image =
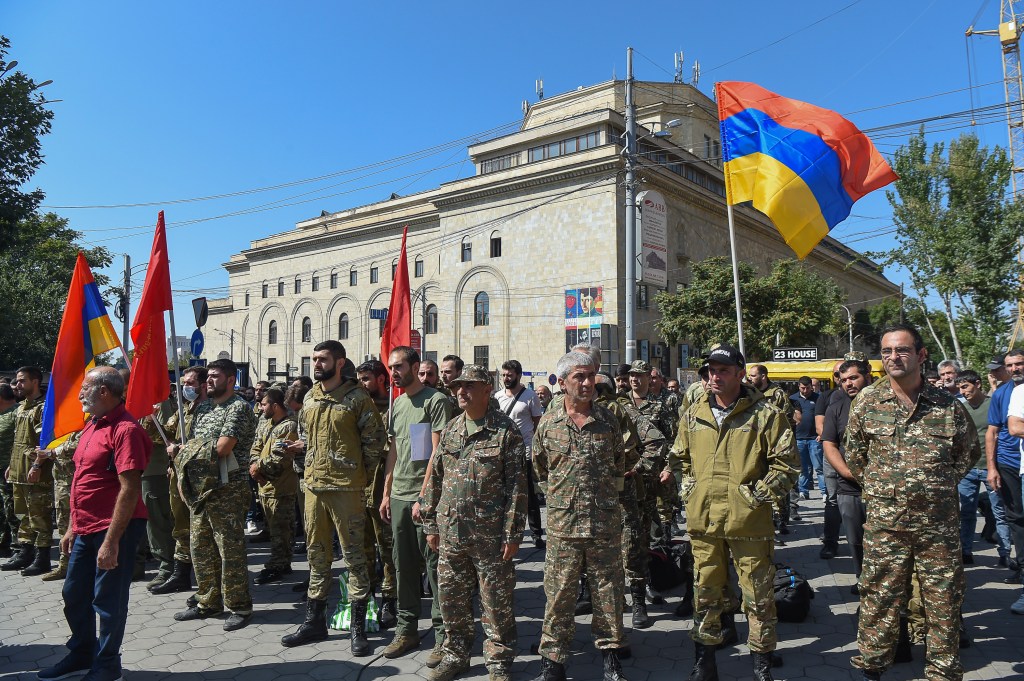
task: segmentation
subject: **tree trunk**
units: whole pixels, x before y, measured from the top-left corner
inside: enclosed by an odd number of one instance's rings
[[[943,301],[953,344],[956,359],[960,366],[964,365],[962,353],[954,321],[951,303],[951,299],[949,295],[941,295]]]
[[[944,359],[948,356],[945,348],[938,336],[933,326],[928,309],[923,300],[919,304],[924,314],[926,322],[936,344],[942,352]]]

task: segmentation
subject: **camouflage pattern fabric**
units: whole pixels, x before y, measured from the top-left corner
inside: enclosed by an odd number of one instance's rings
[[[35,399],[22,401],[15,412],[15,429],[10,464],[10,481],[13,485],[14,511],[19,520],[18,539],[20,543],[49,548],[52,542],[54,505],[53,500],[52,460],[42,463],[39,483],[27,483],[27,475],[36,458],[34,451],[38,446],[41,429],[43,400],[42,396]]]
[[[864,529],[864,564],[860,580],[861,604],[858,631],[859,656],[853,658],[854,667],[883,671],[892,663],[898,634],[899,611],[907,601],[908,583],[915,568],[920,581],[921,603],[928,625],[925,670],[926,679],[963,679],[958,646],[959,615],[965,589],[959,533],[959,501],[957,485],[979,455],[976,427],[958,399],[925,383],[915,405],[903,406],[886,376],[862,391],[852,403],[846,433],[846,460],[856,480],[861,484],[867,513]]]
[[[225,608],[237,614],[252,613],[252,603],[249,587],[246,548],[244,537],[244,518],[249,507],[251,492],[245,479],[230,482],[211,493],[199,509],[193,511],[191,517],[191,535],[192,561],[195,569],[198,605],[205,610],[221,611]],[[252,412],[246,409],[246,413],[251,417]]]
[[[194,438],[201,439],[231,437],[237,439],[231,454],[235,458],[239,468],[229,472],[229,481],[247,481],[249,456],[255,434],[257,424],[251,408],[240,396],[232,395],[229,399],[219,404],[210,399],[204,401],[197,406],[194,423]]]
[[[52,545],[54,502],[53,490],[52,485],[19,484],[15,483],[13,487],[13,504],[15,514],[19,521],[18,543],[34,545],[39,548],[48,548]]]
[[[172,467],[169,479],[170,505],[173,521],[172,537],[175,543],[173,559],[185,563],[191,563],[191,554],[190,531],[191,514],[187,504],[180,494],[178,487],[178,476],[176,470]]]
[[[366,506],[367,521],[364,537],[364,550],[370,570],[371,591],[375,592],[379,589],[383,598],[397,598],[397,586],[393,550],[393,537],[390,525],[381,518],[379,508],[382,500],[386,462],[382,459],[374,473],[372,485],[368,486],[364,492],[364,499]],[[378,577],[375,567],[378,554],[383,567],[383,578]]]
[[[5,471],[10,465],[13,447],[18,405],[14,404],[5,411],[0,412],[0,471]]]
[[[9,537],[11,542],[15,542],[17,538],[19,529],[19,520],[17,515],[14,510],[14,502],[13,485],[5,481],[0,480],[0,538]]]
[[[296,517],[296,496],[266,496],[261,489],[260,494],[260,502],[264,510],[266,527],[270,535],[270,555],[265,567],[283,570],[290,569],[292,563]]]
[[[665,466],[667,459],[668,443],[672,441],[677,427],[677,417],[673,412],[659,397],[650,394],[638,404],[630,395],[629,400],[635,404],[638,411],[659,431],[664,434],[665,443],[659,455],[660,465],[643,472],[642,477],[644,488],[644,494],[641,501],[641,508],[643,515],[641,523],[646,533],[645,539],[649,538],[651,525],[659,525],[664,522],[671,522],[674,509],[673,502],[666,503],[662,498],[673,493],[672,489],[660,482],[659,473]]]
[[[67,532],[70,522],[70,490],[75,468],[73,460],[63,461],[57,459],[54,463],[53,473],[54,477],[54,503],[56,514],[58,537],[63,537]]]
[[[290,568],[292,563],[296,516],[296,501],[298,489],[298,477],[292,464],[293,457],[284,451],[280,443],[298,439],[297,422],[293,416],[286,416],[275,424],[269,419],[261,418],[251,453],[252,461],[266,481],[258,486],[259,501],[264,512],[266,527],[270,535],[270,555],[266,567],[283,570]]]
[[[353,601],[366,601],[370,595],[370,576],[363,545],[365,537],[366,517],[361,490],[306,492],[304,514],[306,529],[307,555],[310,571],[309,576],[308,599],[324,600],[328,597],[331,580],[331,567],[333,560],[333,537],[336,530],[348,570],[348,593]]]

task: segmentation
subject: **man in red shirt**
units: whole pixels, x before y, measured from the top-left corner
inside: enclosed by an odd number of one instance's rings
[[[61,553],[70,553],[70,562],[63,590],[64,612],[72,634],[67,644],[70,651],[58,664],[37,673],[40,681],[53,681],[87,670],[84,681],[120,681],[122,677],[120,651],[128,610],[128,597],[137,546],[146,529],[146,509],[141,497],[141,476],[150,458],[152,443],[142,427],[125,409],[122,401],[125,391],[124,381],[116,370],[110,367],[100,367],[87,372],[79,396],[83,411],[93,415],[83,430],[74,458],[75,472],[71,488],[71,526],[61,540]],[[100,618],[99,639],[96,633],[96,615]]]

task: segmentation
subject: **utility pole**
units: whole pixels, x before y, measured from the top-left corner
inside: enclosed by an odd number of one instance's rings
[[[131,260],[128,254],[123,254],[124,264],[123,287],[122,309],[123,317],[122,343],[123,349],[126,354],[129,350],[131,341],[130,334],[130,319],[129,314],[131,282]]]
[[[626,290],[625,295],[625,362],[630,363],[636,359],[637,342],[635,328],[636,256],[635,156],[637,147],[636,130],[636,112],[633,97],[633,48],[629,47],[627,51],[627,74],[625,84],[625,221]]]

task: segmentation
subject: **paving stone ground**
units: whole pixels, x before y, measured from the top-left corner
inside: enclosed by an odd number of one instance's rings
[[[420,651],[392,661],[379,655],[391,637],[390,631],[369,635],[375,649],[372,657],[353,659],[345,635],[334,631],[326,642],[293,649],[282,648],[279,638],[299,624],[304,613],[291,586],[304,577],[306,564],[298,561],[291,582],[252,588],[256,607],[252,623],[242,630],[225,633],[220,619],[178,623],[171,616],[184,607],[185,594],[155,596],[147,592],[143,582],[133,584],[123,654],[125,677],[131,681],[238,679],[242,681],[355,680],[388,679],[416,681],[430,677],[424,661],[433,643],[432,634],[426,634]],[[822,501],[813,499],[802,506],[803,520],[794,524],[785,545],[777,548],[776,559],[807,575],[816,592],[810,615],[803,624],[779,624],[780,650],[785,665],[774,670],[775,679],[822,681],[855,679],[849,660],[855,649],[857,598],[850,594],[854,563],[844,542],[839,556],[829,562],[819,559]],[[978,538],[975,545],[975,565],[967,567],[968,589],[964,614],[975,644],[961,653],[968,680],[1024,678],[1024,618],[1011,615],[1008,607],[1020,594],[1020,587],[1000,582],[1009,572],[996,566],[996,550]],[[62,658],[69,633],[62,612],[61,585],[6,572],[0,574],[0,678],[35,680],[35,671]],[[649,607],[656,624],[646,631],[628,631],[634,657],[622,663],[628,680],[637,681],[686,678],[693,664],[693,647],[688,634],[693,621],[672,615],[681,590],[670,591],[667,605]],[[531,679],[539,673],[539,658],[528,650],[538,640],[544,606],[542,587],[543,555],[527,537],[517,559],[518,587],[516,593],[519,656],[513,667],[515,681]],[[589,617],[579,617],[568,678],[587,681],[601,678],[601,655],[591,647]],[[745,645],[718,652],[721,679],[750,679],[750,658]],[[923,646],[914,646],[914,662],[896,666],[885,675],[886,680],[923,679]],[[470,671],[462,679],[487,679],[478,635]],[[251,545],[249,568],[254,575],[266,560],[267,544]],[[746,624],[739,617],[740,638],[746,640]],[[336,605],[337,586],[329,607]],[[420,624],[427,631],[426,618]]]

